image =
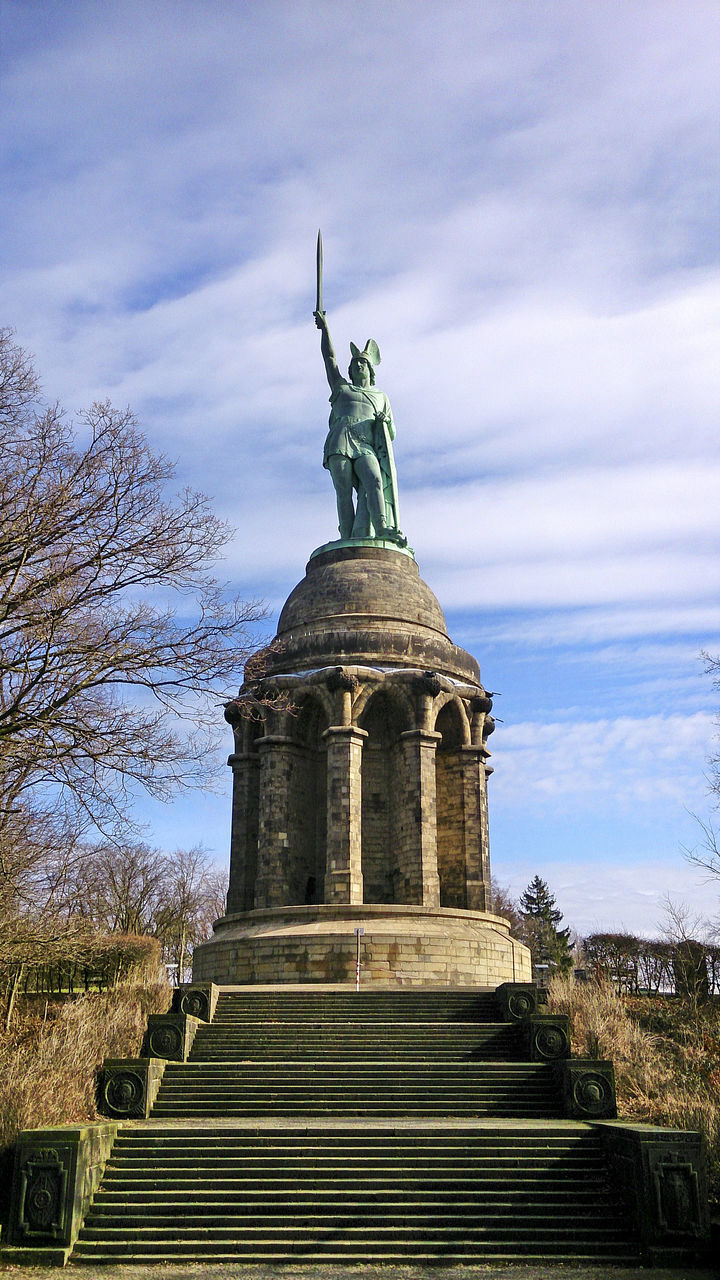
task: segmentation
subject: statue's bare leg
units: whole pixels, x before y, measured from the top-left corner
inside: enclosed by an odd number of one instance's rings
[[[328,459],[328,465],[336,492],[336,496],[340,536],[343,540],[352,538],[355,511],[353,501],[353,463],[351,459],[341,454],[331,454]]]
[[[364,454],[354,460],[355,470],[366,498],[367,506],[374,529],[376,537],[382,537],[388,528],[386,520],[382,473],[377,458],[370,454]]]

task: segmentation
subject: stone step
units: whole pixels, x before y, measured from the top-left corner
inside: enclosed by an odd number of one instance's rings
[[[555,1203],[563,1204],[570,1198],[580,1206],[615,1201],[596,1171],[578,1168],[563,1178],[553,1178],[547,1169],[533,1165],[512,1178],[498,1176],[477,1179],[469,1167],[462,1178],[457,1172],[447,1175],[448,1185],[438,1186],[429,1173],[423,1178],[399,1177],[392,1168],[362,1172],[362,1189],[358,1190],[358,1172],[327,1170],[322,1180],[317,1180],[317,1167],[302,1174],[294,1170],[293,1178],[298,1191],[292,1206],[324,1204],[334,1200],[340,1183],[348,1183],[342,1204],[369,1204],[462,1203],[462,1185],[473,1192],[468,1204],[491,1206],[528,1204],[532,1208]],[[187,1181],[162,1169],[145,1179],[137,1177],[138,1170],[123,1168],[110,1177],[95,1197],[92,1208],[100,1213],[106,1205],[117,1212],[130,1183],[136,1184],[132,1200],[134,1206],[146,1205],[165,1206],[170,1202],[181,1208],[186,1200],[194,1206],[203,1203],[196,1186],[188,1187]],[[286,1208],[286,1198],[277,1180],[262,1176],[263,1171],[246,1170],[246,1180],[234,1176],[232,1188],[212,1170],[200,1165],[198,1171],[206,1174],[203,1195],[212,1191],[212,1204],[267,1204],[273,1207],[279,1202]],[[548,1175],[543,1189],[531,1194],[528,1187],[528,1177],[539,1172]],[[584,1185],[576,1188],[572,1182],[581,1174]],[[267,1191],[272,1185],[277,1189],[275,1200]],[[445,1175],[445,1170],[434,1168],[431,1173]],[[254,1179],[268,1185],[262,1188],[256,1185]]]
[[[177,1237],[198,1230],[211,1230],[215,1233],[239,1233],[259,1239],[266,1233],[302,1228],[309,1235],[331,1229],[381,1232],[401,1228],[423,1232],[461,1228],[468,1231],[507,1232],[509,1224],[514,1224],[517,1207],[508,1205],[504,1211],[483,1204],[481,1210],[469,1201],[464,1209],[456,1205],[444,1212],[431,1205],[365,1205],[352,1203],[331,1209],[313,1206],[305,1213],[294,1205],[281,1212],[270,1209],[260,1212],[257,1207],[245,1212],[240,1208],[222,1213],[209,1204],[203,1213],[199,1207],[181,1212],[143,1212],[134,1207],[125,1213],[91,1214],[84,1239],[113,1239],[132,1231]],[[613,1207],[593,1212],[590,1206],[581,1214],[568,1207],[554,1206],[552,1228],[548,1227],[547,1210],[541,1212],[523,1205],[523,1231],[571,1237],[578,1235],[623,1239]]]
[[[84,1232],[73,1253],[73,1260],[93,1260],[93,1245],[98,1246],[96,1252],[109,1257],[177,1262],[180,1257],[236,1261],[260,1256],[301,1255],[305,1259],[329,1255],[365,1263],[369,1256],[408,1258],[425,1255],[444,1260],[455,1251],[472,1261],[485,1260],[488,1252],[510,1259],[533,1255],[542,1263],[549,1257],[583,1255],[592,1260],[614,1256],[637,1261],[637,1254],[620,1232],[612,1229],[540,1230],[535,1224],[527,1230],[513,1224],[484,1229],[465,1223],[456,1227],[420,1230],[415,1222],[354,1228],[341,1218],[338,1223],[314,1230],[305,1224],[263,1229],[214,1228],[210,1239],[172,1229],[142,1232],[134,1229]]]
[[[291,1176],[270,1178],[256,1177],[208,1178],[202,1189],[198,1189],[198,1179],[189,1175],[154,1179],[149,1174],[143,1177],[127,1174],[108,1178],[98,1196],[112,1195],[114,1203],[121,1197],[132,1197],[133,1203],[172,1203],[178,1213],[186,1199],[194,1204],[210,1186],[214,1195],[230,1199],[240,1197],[244,1203],[281,1197],[287,1211],[288,1192],[306,1199],[318,1193],[323,1198],[342,1195],[343,1202],[357,1191],[358,1175],[356,1170],[353,1176],[316,1179]],[[547,1170],[533,1168],[511,1179],[476,1178],[470,1171],[465,1177],[447,1177],[444,1181],[451,1204],[455,1197],[472,1196],[476,1205],[499,1198],[511,1197],[522,1206],[533,1199],[533,1190],[540,1175],[545,1181]],[[391,1170],[376,1178],[363,1178],[363,1184],[370,1193],[385,1196],[390,1182],[394,1194],[408,1203],[431,1193],[436,1200],[436,1188],[430,1178],[402,1178]],[[569,1178],[556,1181],[548,1177],[546,1211],[553,1214],[555,1204],[564,1203],[576,1193]],[[593,1199],[605,1202],[607,1193],[600,1181],[590,1179]],[[576,1173],[585,1180],[582,1169]],[[442,1203],[439,1190],[436,1203]],[[106,1202],[98,1199],[98,1205]]]
[[[388,1168],[399,1162],[406,1169],[414,1168],[445,1169],[474,1168],[478,1159],[493,1160],[494,1169],[506,1167],[513,1169],[529,1165],[559,1170],[595,1162],[601,1168],[603,1161],[602,1152],[578,1153],[570,1149],[554,1152],[515,1149],[508,1152],[500,1150],[480,1152],[476,1149],[442,1152],[424,1151],[368,1152],[359,1147],[344,1153],[321,1149],[311,1152],[278,1149],[272,1153],[247,1151],[239,1145],[227,1144],[209,1151],[206,1143],[204,1151],[189,1153],[178,1149],[169,1150],[144,1143],[136,1149],[121,1147],[113,1153],[113,1166],[143,1165],[151,1159],[155,1169],[180,1167],[221,1168],[225,1162],[242,1160],[244,1168],[254,1169],[284,1167],[290,1162],[293,1168],[354,1168],[360,1166],[364,1172],[377,1168]]]
[[[122,1128],[72,1257],[80,1264],[215,1262],[268,1263],[321,1262],[330,1272],[335,1264],[407,1263],[464,1265],[524,1261],[635,1263],[638,1254],[608,1176],[601,1140],[589,1126],[554,1121],[562,1109],[555,1068],[525,1061],[517,1026],[499,1023],[496,1003],[486,992],[399,991],[221,993],[213,1023],[198,1028],[189,1062],[167,1064],[151,1120]]]
[[[303,1014],[333,1018],[341,1014],[346,1020],[357,1016],[386,1017],[396,1022],[409,1018],[413,1020],[454,1020],[460,1017],[473,1021],[497,1018],[498,1006],[494,992],[468,990],[460,991],[447,989],[395,990],[328,991],[220,992],[215,1019],[257,1013],[264,1017],[271,1016],[275,1011],[302,1010]]]
[[[205,1076],[232,1079],[239,1069],[247,1079],[254,1073],[257,1079],[286,1078],[316,1080],[365,1080],[369,1082],[381,1079],[416,1079],[437,1084],[447,1079],[476,1080],[506,1080],[520,1083],[533,1080],[554,1080],[553,1068],[543,1063],[479,1061],[458,1063],[432,1063],[410,1059],[400,1062],[379,1060],[371,1064],[345,1059],[329,1065],[325,1059],[296,1060],[288,1059],[272,1060],[255,1065],[252,1060],[235,1059],[220,1063],[202,1061],[182,1063],[168,1063],[163,1080],[175,1079],[190,1082]]]
[[[445,1266],[477,1266],[479,1261],[483,1265],[495,1266],[522,1263],[526,1265],[543,1265],[551,1258],[556,1264],[577,1266],[597,1264],[601,1259],[614,1267],[630,1267],[638,1264],[638,1252],[621,1246],[584,1251],[579,1247],[572,1253],[564,1249],[545,1246],[541,1253],[523,1249],[520,1254],[511,1247],[501,1250],[488,1245],[480,1252],[476,1249],[467,1252],[459,1247],[427,1252],[427,1246],[412,1254],[396,1252],[389,1248],[379,1251],[368,1245],[358,1252],[339,1253],[328,1247],[316,1247],[308,1255],[300,1242],[290,1251],[280,1245],[273,1250],[252,1248],[242,1253],[241,1264],[254,1266],[300,1264],[319,1259],[325,1267],[384,1265],[402,1266],[409,1261],[419,1267],[436,1267],[440,1262]],[[111,1253],[101,1242],[77,1245],[72,1257],[74,1263],[104,1268],[119,1264],[138,1263],[145,1265],[161,1264],[167,1260],[168,1250],[162,1246],[145,1248],[140,1256],[124,1247]],[[209,1246],[201,1256],[204,1264],[225,1265],[238,1263],[240,1250],[234,1247],[229,1251]],[[172,1265],[198,1264],[198,1251],[190,1248],[173,1252]]]
[[[289,1101],[285,1094],[268,1092],[245,1097],[241,1094],[230,1099],[210,1095],[184,1100],[183,1095],[167,1097],[156,1106],[154,1114],[165,1119],[171,1113],[216,1117],[223,1115],[232,1118],[241,1115],[252,1115],[269,1110],[283,1117],[321,1115],[326,1116],[350,1114],[375,1115],[386,1118],[397,1117],[400,1113],[399,1101],[393,1097],[386,1100],[358,1097],[318,1099],[310,1096],[298,1096]],[[478,1098],[471,1092],[465,1095],[454,1095],[434,1100],[419,1096],[407,1099],[404,1112],[406,1116],[417,1115],[481,1117],[486,1114],[505,1119],[508,1105],[507,1100]],[[512,1106],[514,1118],[560,1118],[553,1099],[540,1096]],[[216,1106],[224,1098],[226,1102],[224,1109],[219,1111]]]

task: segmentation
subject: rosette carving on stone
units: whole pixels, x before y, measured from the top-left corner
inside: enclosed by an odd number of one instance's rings
[[[606,1077],[596,1072],[589,1071],[577,1074],[574,1080],[572,1093],[574,1109],[577,1113],[597,1119],[607,1117],[614,1113],[615,1107],[615,1096],[611,1081]]]
[[[210,1021],[210,1002],[209,993],[200,987],[182,993],[179,1000],[179,1012],[205,1021]]]
[[[181,1060],[183,1053],[183,1036],[180,1028],[172,1024],[166,1024],[151,1028],[148,1035],[148,1047],[151,1055],[169,1060]]]
[[[146,1079],[138,1072],[127,1068],[111,1072],[106,1069],[102,1090],[102,1097],[105,1113],[122,1117],[143,1117],[145,1113],[145,1101]]]

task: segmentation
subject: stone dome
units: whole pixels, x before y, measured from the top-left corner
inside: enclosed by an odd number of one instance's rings
[[[441,607],[427,584],[420,577],[418,567],[411,555],[389,546],[341,546],[316,553],[308,563],[305,576],[291,593],[281,613],[275,643],[261,655],[265,675],[307,670],[328,665],[376,665],[429,669],[479,686],[480,670],[475,658],[451,642]]]

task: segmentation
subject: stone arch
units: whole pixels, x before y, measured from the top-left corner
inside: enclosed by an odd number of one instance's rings
[[[457,713],[457,718],[454,723],[458,726],[461,736],[461,741],[459,745],[467,746],[471,744],[471,728],[466,707],[462,699],[452,692],[442,692],[434,701],[435,730],[442,732],[442,728],[438,730],[437,720],[441,714],[448,706],[452,705]]]
[[[389,683],[373,682],[368,681],[363,683],[353,701],[353,722],[360,727],[364,727],[362,722],[369,704],[377,695],[381,694],[390,699],[396,709],[397,714],[404,724],[404,731],[416,727],[416,715],[413,701],[406,689]]]
[[[265,735],[268,731],[265,715],[260,709],[253,709],[245,718],[243,728],[243,738],[242,749],[248,754],[257,750],[257,740]]]
[[[386,686],[376,689],[366,701],[358,725],[367,735],[363,742],[361,800],[361,830],[363,891],[364,901],[370,903],[394,903],[408,900],[401,864],[402,831],[406,794],[402,736],[412,725],[406,699],[397,696],[396,691]]]
[[[435,731],[442,735],[437,744],[435,761],[436,777],[437,858],[441,907],[465,908],[467,904],[465,846],[464,777],[462,749],[469,741],[469,726],[460,701],[452,696],[441,707],[435,720]]]
[[[327,747],[325,735],[329,719],[324,699],[313,689],[294,697],[292,710],[287,715],[287,733],[293,747],[290,761],[288,809],[287,881],[290,897],[289,905],[307,905],[323,902],[326,865],[327,833]]]

